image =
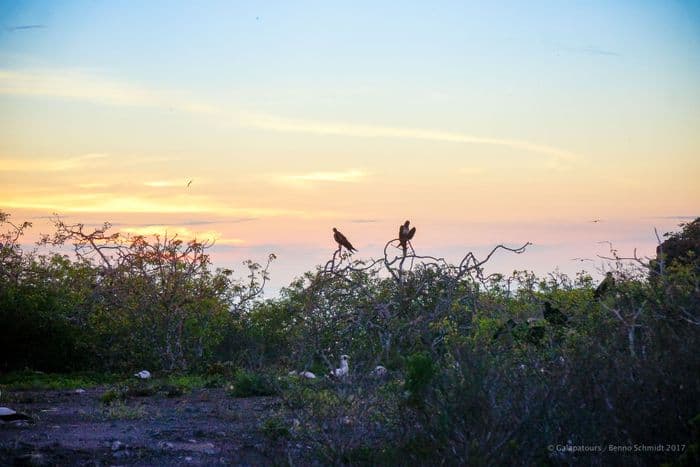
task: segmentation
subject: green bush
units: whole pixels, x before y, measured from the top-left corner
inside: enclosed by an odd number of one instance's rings
[[[414,402],[418,402],[426,391],[432,380],[436,372],[436,368],[431,356],[426,352],[418,352],[409,356],[406,361],[406,376],[405,387],[409,394],[409,399]]]
[[[263,434],[272,440],[275,441],[282,438],[287,438],[290,436],[290,432],[288,424],[284,419],[278,416],[274,416],[265,420],[262,424],[260,428]]]
[[[265,375],[247,372],[248,371],[240,370],[236,374],[233,383],[233,388],[229,393],[234,397],[272,396],[277,393],[276,389],[272,383],[271,378]]]

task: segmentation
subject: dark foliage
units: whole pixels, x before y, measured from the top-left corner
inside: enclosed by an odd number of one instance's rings
[[[108,226],[92,231],[56,220],[57,234],[44,240],[46,244],[72,243],[76,258],[22,251],[18,241],[29,224],[15,225],[3,214],[0,284],[0,352],[2,369],[72,370],[90,368],[109,370],[194,370],[208,374],[205,384],[228,385],[234,397],[280,394],[297,423],[291,426],[283,418],[273,419],[260,428],[272,438],[301,437],[317,448],[319,458],[330,464],[441,464],[479,465],[586,464],[697,464],[700,405],[700,280],[697,258],[699,221],[692,222],[663,242],[655,262],[615,258],[607,285],[596,287],[585,272],[573,278],[553,273],[543,280],[528,272],[485,275],[482,261],[469,252],[456,266],[443,259],[417,255],[409,242],[405,250],[398,238],[386,244],[383,259],[361,262],[339,248],[327,264],[291,283],[276,300],[256,301],[266,277],[266,267],[247,262],[249,282],[232,281],[230,270],[213,270],[205,252],[207,245],[170,238],[123,238],[108,233]],[[686,452],[635,452],[622,457],[606,451],[577,453],[566,447],[651,444],[686,444]],[[105,394],[105,403],[150,391],[135,384]],[[350,356],[350,375],[339,378],[325,378],[343,353]],[[314,371],[316,380],[285,376],[291,369]],[[176,396],[182,389],[162,386],[163,393]],[[525,247],[509,249],[499,245],[493,249],[522,253]],[[387,368],[380,376],[374,371],[377,365]]]

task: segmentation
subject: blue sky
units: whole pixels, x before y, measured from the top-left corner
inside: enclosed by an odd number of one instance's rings
[[[89,217],[88,221],[112,220],[132,229],[180,224],[183,234],[194,225],[216,225],[197,234],[216,235],[234,256],[269,248],[289,253],[278,262],[287,275],[309,269],[326,254],[330,226],[350,230],[365,255],[408,216],[419,224],[425,246],[436,254],[513,238],[534,241],[542,253],[523,265],[547,271],[598,251],[597,241],[612,238],[653,251],[653,236],[633,232],[651,233],[656,218],[669,228],[678,223],[668,217],[696,215],[700,197],[700,2],[371,2],[2,2],[0,8],[0,206],[18,215],[43,216],[53,212]],[[289,231],[284,240],[267,235],[283,226]],[[595,218],[605,219],[593,232],[586,223]],[[225,219],[256,218],[242,225]],[[190,178],[196,181],[186,193],[181,189]]]

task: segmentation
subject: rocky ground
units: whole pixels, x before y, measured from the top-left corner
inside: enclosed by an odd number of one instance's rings
[[[138,465],[151,466],[192,465],[313,465],[311,447],[286,438],[277,439],[264,429],[266,421],[282,414],[282,401],[272,397],[232,398],[222,389],[201,389],[182,396],[170,398],[162,394],[105,404],[99,400],[106,388],[94,388],[83,391],[27,391],[15,392],[1,404],[34,417],[35,423],[0,423],[0,465]]]

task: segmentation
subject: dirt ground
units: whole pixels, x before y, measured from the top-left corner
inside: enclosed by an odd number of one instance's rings
[[[266,419],[281,414],[282,402],[274,397],[232,398],[222,389],[201,389],[180,397],[169,398],[162,394],[132,399],[110,406],[100,403],[100,397],[106,388],[92,388],[80,394],[73,390],[59,391],[29,391],[13,392],[11,401],[0,404],[34,417],[35,424],[0,423],[0,465],[132,465],[155,466],[188,465],[313,465],[311,447],[289,439],[273,440],[260,429]]]

